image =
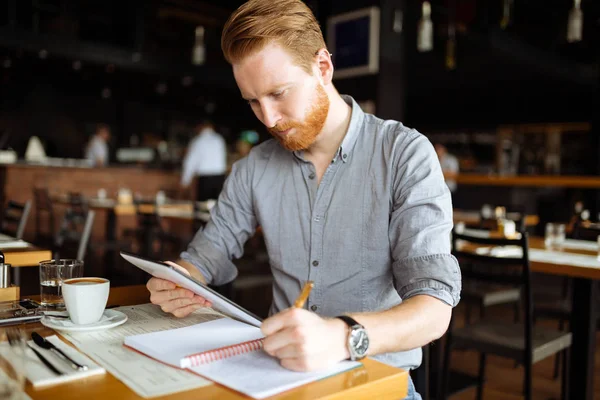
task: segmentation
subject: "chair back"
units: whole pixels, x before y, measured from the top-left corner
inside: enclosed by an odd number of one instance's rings
[[[63,218],[55,240],[54,259],[65,258],[73,258],[64,256],[64,252],[69,252],[74,245],[77,249],[77,260],[84,260],[86,255],[95,217],[95,212],[89,209],[83,214],[78,210],[67,209]]]
[[[452,237],[452,253],[458,259],[461,266],[463,280],[471,280],[521,288],[522,293],[524,322],[525,352],[525,360],[532,355],[533,304],[531,286],[531,275],[528,251],[528,238],[527,233],[523,232],[518,239],[499,238],[488,238],[453,232]],[[504,256],[501,251],[505,252]]]
[[[7,204],[3,212],[3,216],[0,230],[5,234],[12,236],[18,239],[22,239],[24,233],[31,207],[31,200],[29,200],[23,204],[11,200]]]

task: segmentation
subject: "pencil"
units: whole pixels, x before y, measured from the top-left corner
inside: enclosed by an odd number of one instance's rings
[[[307,281],[304,286],[299,296],[294,303],[294,307],[297,308],[303,308],[304,305],[309,296],[310,293],[314,285],[315,284],[311,281]]]

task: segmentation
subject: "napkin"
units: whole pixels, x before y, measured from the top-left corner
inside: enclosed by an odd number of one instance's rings
[[[26,351],[26,357],[25,372],[27,379],[31,382],[34,387],[42,387],[67,382],[92,376],[104,374],[107,371],[89,358],[74,348],[66,344],[55,335],[45,338],[60,349],[71,358],[81,364],[89,366],[87,371],[78,371],[72,368],[63,360],[53,352],[42,348],[36,345],[32,340],[28,343],[35,348],[54,366],[64,374],[58,376],[44,365],[29,347]],[[0,344],[0,354],[6,354],[9,344],[5,342]]]
[[[509,246],[484,247],[480,247],[475,250],[477,254],[490,256],[497,257],[518,258],[523,257],[522,248],[518,246],[514,246],[509,245]]]

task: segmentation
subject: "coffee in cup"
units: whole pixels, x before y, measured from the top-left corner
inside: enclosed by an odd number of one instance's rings
[[[62,282],[62,293],[66,308],[70,318],[73,323],[79,325],[90,324],[99,321],[102,316],[107,303],[110,286],[110,281],[104,278],[90,277],[67,279]]]

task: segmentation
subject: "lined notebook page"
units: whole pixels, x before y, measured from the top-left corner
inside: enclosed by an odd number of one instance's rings
[[[181,328],[125,337],[124,344],[162,362],[178,367],[184,358],[191,355],[257,339],[264,338],[259,328],[228,318],[224,318]]]
[[[328,369],[314,372],[296,372],[283,368],[277,359],[270,356],[262,350],[249,353],[242,354],[203,365],[190,368],[190,370],[216,382],[254,398],[260,399],[280,393],[313,381],[317,381],[359,366],[359,362],[344,361]]]
[[[304,373],[291,371],[282,367],[277,359],[270,356],[262,350],[256,350],[222,359],[187,369],[237,391],[258,399],[270,396],[353,368],[362,364],[358,362],[344,361],[326,370],[322,371]],[[124,344],[162,362],[178,367],[184,358],[191,355],[241,343],[263,338],[260,329],[229,318],[224,318],[187,327],[126,337]]]

